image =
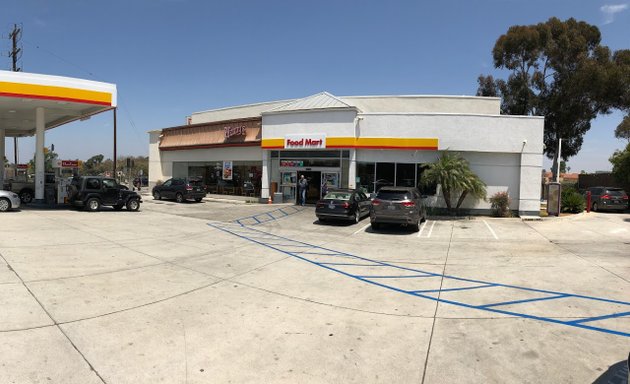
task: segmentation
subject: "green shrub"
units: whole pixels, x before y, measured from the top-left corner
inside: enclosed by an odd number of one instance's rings
[[[491,202],[491,207],[495,215],[501,217],[511,217],[511,212],[509,207],[511,200],[507,191],[503,192],[496,192],[493,196],[489,198],[490,204]]]
[[[584,211],[585,207],[585,200],[583,196],[573,188],[567,188],[562,190],[561,197],[561,212],[578,213]]]

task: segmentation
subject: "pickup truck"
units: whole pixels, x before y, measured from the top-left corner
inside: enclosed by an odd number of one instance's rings
[[[124,207],[130,211],[138,211],[142,201],[141,197],[138,193],[131,191],[125,186],[118,184],[116,180],[111,178],[96,176],[83,176],[73,178],[69,187],[69,202],[74,206],[86,209],[88,211],[98,211],[101,206],[111,206],[116,210],[120,210]]]
[[[23,204],[27,204],[32,202],[35,196],[35,181],[9,181],[9,190],[19,195],[20,199]],[[45,189],[50,189],[55,190],[55,178],[54,174],[45,174]]]

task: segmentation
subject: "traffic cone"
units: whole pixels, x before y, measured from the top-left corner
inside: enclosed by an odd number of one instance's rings
[[[268,204],[272,204],[272,199],[270,195],[268,198]]]

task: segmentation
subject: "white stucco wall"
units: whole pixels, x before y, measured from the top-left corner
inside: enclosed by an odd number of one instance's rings
[[[357,111],[351,110],[335,111],[325,110],[320,111],[271,114],[263,114],[262,121],[263,127],[262,138],[282,138],[286,135],[295,134],[307,134],[322,133],[332,137],[345,137],[354,136],[354,120]]]
[[[358,135],[364,137],[439,138],[439,150],[447,150],[483,152],[542,153],[544,119],[539,117],[532,117],[492,115],[418,114],[361,114],[362,119],[358,126]],[[527,140],[527,145],[523,146],[523,140]]]

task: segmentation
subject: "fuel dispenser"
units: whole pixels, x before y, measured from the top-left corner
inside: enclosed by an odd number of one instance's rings
[[[63,204],[67,203],[69,195],[68,191],[73,175],[78,173],[79,164],[79,160],[56,160],[53,164],[56,188],[56,204]]]

